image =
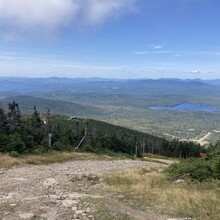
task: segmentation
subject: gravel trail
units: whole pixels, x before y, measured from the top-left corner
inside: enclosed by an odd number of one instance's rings
[[[14,167],[10,169],[0,169],[0,220],[15,220],[30,219],[34,220],[38,219],[47,220],[94,219],[95,204],[88,200],[105,199],[111,202],[111,198],[105,198],[106,194],[104,193],[105,187],[104,183],[99,184],[98,187],[92,185],[79,182],[73,183],[70,179],[75,176],[79,176],[93,174],[100,176],[120,170],[131,168],[154,167],[162,166],[161,164],[143,161],[133,160],[87,160],[83,161],[70,161],[63,163],[56,163],[48,165],[25,165]],[[117,201],[111,203],[112,211],[116,211],[117,207],[121,207],[126,211],[131,211],[127,213],[131,219],[162,220],[167,218],[154,213],[147,213],[132,209]],[[99,186],[103,193],[100,193]]]

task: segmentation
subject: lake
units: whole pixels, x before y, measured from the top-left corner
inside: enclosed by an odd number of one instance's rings
[[[185,111],[220,111],[220,108],[217,108],[213,106],[203,105],[199,105],[188,103],[181,103],[181,104],[174,106],[154,106],[150,107],[150,109],[159,110],[168,110]]]

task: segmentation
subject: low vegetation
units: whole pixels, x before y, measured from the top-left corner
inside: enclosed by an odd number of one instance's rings
[[[132,218],[127,214],[121,213],[120,211],[122,210],[111,210],[108,203],[110,202],[105,199],[105,198],[87,198],[83,199],[84,202],[88,202],[94,204],[95,204],[94,213],[94,219],[99,220],[110,220],[114,219],[121,220],[130,220],[134,219]]]
[[[191,158],[186,160],[182,160],[180,163],[171,165],[167,170],[168,174],[177,179],[179,178],[183,179],[187,179],[200,181],[204,181],[208,179],[220,179],[220,157],[208,157],[199,159]]]
[[[24,161],[18,158],[14,158],[7,154],[4,154],[0,153],[0,168],[7,168],[17,165],[23,164],[24,162]]]
[[[19,155],[19,157],[14,157],[10,154],[0,153],[0,168],[9,168],[16,165],[27,164],[39,165],[42,164],[48,164],[58,162],[64,162],[70,160],[92,160],[97,159],[101,160],[120,159],[124,158],[123,156],[115,154],[114,157],[106,155],[99,155],[91,153],[81,152],[65,152],[49,151],[51,152],[43,153],[40,155]]]
[[[71,178],[71,181],[74,182],[80,182],[87,181],[93,184],[95,184],[99,183],[100,177],[98,175],[94,174],[90,174],[86,175],[88,174],[84,174],[80,176],[77,175]]]
[[[203,181],[220,179],[220,144],[219,141],[216,145],[211,147],[207,150],[208,154],[203,158],[197,159],[199,158],[188,158],[190,159],[180,161],[178,164],[172,164],[166,171],[169,175],[177,179],[179,178],[184,179],[188,179],[194,181],[198,181],[202,182]]]
[[[144,157],[156,159],[170,159],[170,158],[165,156],[152,154],[148,153],[144,153],[143,156]]]
[[[195,219],[218,220],[220,215],[220,193],[219,186],[220,182],[216,180],[205,182],[187,182],[187,181],[179,183],[175,181],[159,170],[140,169],[142,170],[129,170],[112,174],[112,175],[107,178],[107,182],[109,185],[111,190],[115,192],[121,193],[125,196],[123,200],[126,203],[142,210],[146,210],[148,208],[162,211],[162,212],[175,217],[189,217]]]
[[[208,154],[203,158],[191,158],[184,160],[182,160],[178,163],[174,163],[166,169],[152,169],[130,170],[123,172],[116,173],[107,178],[107,183],[109,184],[112,191],[123,193],[125,196],[124,202],[144,210],[147,206],[152,209],[159,210],[169,215],[173,215],[175,217],[187,217],[195,219],[218,220],[220,215],[220,187],[219,189],[220,181],[220,144],[218,143],[217,145],[213,146],[208,150]],[[144,156],[153,157],[153,155],[147,154]]]

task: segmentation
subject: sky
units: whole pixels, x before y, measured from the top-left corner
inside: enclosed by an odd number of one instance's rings
[[[114,78],[150,78],[154,79],[163,78],[175,78],[192,79],[196,78],[207,79],[220,79],[220,0],[215,0],[0,0],[0,76],[51,77],[91,77]]]

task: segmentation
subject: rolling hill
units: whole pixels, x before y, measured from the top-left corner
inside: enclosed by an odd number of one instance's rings
[[[53,100],[38,98],[37,98],[30,96],[14,96],[10,97],[4,98],[0,100],[0,104],[6,109],[8,104],[14,101],[18,103],[19,103],[20,109],[21,111],[25,113],[29,113],[33,112],[33,107],[36,106],[39,111],[42,112],[47,112],[48,107],[52,113],[63,114],[63,115],[74,116],[85,117],[100,116],[104,116],[110,114],[106,111],[105,111],[101,108],[97,107],[78,104],[73,103],[69,102]]]

